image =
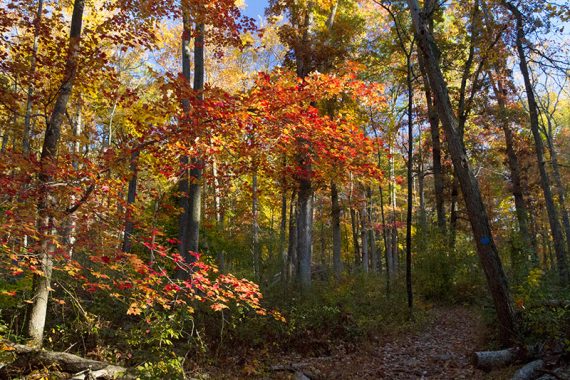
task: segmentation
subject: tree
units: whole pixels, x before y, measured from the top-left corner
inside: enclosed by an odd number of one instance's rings
[[[539,117],[538,106],[535,97],[523,44],[525,37],[523,15],[517,7],[509,2],[505,1],[504,4],[514,16],[516,21],[516,47],[519,58],[519,64],[521,73],[523,77],[527,98],[530,120],[530,127],[533,135],[537,160],[539,169],[541,185],[544,195],[548,216],[551,231],[554,242],[554,248],[556,253],[558,269],[561,282],[565,284],[569,281],[564,240],[557,211],[554,202],[552,194],[549,175],[546,170],[546,163],[544,157],[544,146],[539,128]]]
[[[55,244],[52,239],[55,234],[55,200],[49,189],[51,183],[54,179],[52,173],[57,164],[56,160],[62,125],[67,105],[71,96],[78,69],[78,59],[84,8],[84,0],[75,0],[74,4],[69,37],[68,50],[63,80],[52,112],[46,130],[41,154],[40,163],[41,168],[39,173],[40,193],[38,204],[38,232],[41,237],[40,250],[38,254],[41,270],[41,274],[34,275],[33,293],[34,295],[27,326],[27,333],[33,344],[41,346],[43,338],[53,265],[53,255],[55,248]]]
[[[432,10],[428,9],[420,10],[417,0],[407,0],[420,51],[424,58],[428,78],[437,100],[439,116],[445,131],[448,147],[463,195],[478,253],[494,303],[499,322],[502,339],[506,342],[512,339],[516,331],[515,318],[507,281],[493,238],[491,230],[477,181],[471,169],[464,149],[457,119],[452,109],[446,83],[439,66],[438,58],[439,54],[437,46],[430,31],[425,16]]]

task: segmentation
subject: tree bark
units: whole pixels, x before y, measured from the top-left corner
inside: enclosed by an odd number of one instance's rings
[[[356,211],[352,206],[350,209],[351,223],[353,239],[353,246],[354,252],[355,266],[358,266],[360,263],[361,254],[360,253],[360,247],[359,243],[357,219]]]
[[[282,270],[281,272],[282,280],[285,281],[287,276],[287,252],[285,248],[285,244],[287,223],[287,195],[286,190],[284,185],[283,187],[281,197],[281,216],[280,221],[279,244],[279,254],[281,258],[281,264]]]
[[[368,222],[367,207],[365,202],[364,202],[360,212],[361,226],[361,241],[362,251],[361,266],[363,273],[369,273],[369,255],[368,232]]]
[[[388,233],[386,223],[385,211],[384,210],[383,189],[381,185],[379,186],[380,206],[381,211],[382,233],[385,249],[384,253],[386,277],[386,294],[389,295],[390,293],[391,278],[392,274],[391,272],[390,255],[390,248],[388,238]]]
[[[201,217],[202,177],[204,162],[201,158],[192,158],[189,178],[188,195],[188,210],[186,220],[185,234],[182,255],[187,263],[193,263],[197,258],[189,252],[197,253],[199,250],[199,237]],[[204,50],[205,34],[205,29],[204,24],[196,24],[196,36],[194,40],[194,75],[193,88],[199,101],[203,100],[203,95],[205,75]]]
[[[299,181],[298,206],[297,245],[297,254],[299,266],[298,269],[298,279],[300,284],[303,289],[308,289],[311,285],[311,262],[312,264],[311,254],[312,234],[311,234],[313,214],[312,187],[310,179],[302,177]]]
[[[486,351],[476,352],[473,354],[472,361],[475,367],[486,371],[490,371],[494,369],[502,368],[511,364],[520,358],[522,354],[521,350],[517,348],[511,348],[497,351]]]
[[[516,19],[516,47],[519,58],[519,65],[524,81],[530,117],[530,125],[535,144],[535,148],[540,176],[540,181],[544,196],[551,231],[554,242],[554,248],[556,255],[559,274],[562,283],[567,284],[569,280],[566,259],[566,252],[557,210],[555,206],[551,189],[550,179],[545,166],[544,149],[542,138],[539,129],[538,108],[531,81],[526,57],[523,45],[525,37],[523,16],[518,8],[507,1],[503,2]]]
[[[512,192],[515,203],[515,207],[520,236],[524,243],[525,250],[529,250],[533,257],[536,258],[536,241],[529,229],[528,217],[528,213],[526,205],[521,177],[521,171],[519,161],[515,149],[514,136],[506,115],[507,109],[506,89],[503,85],[501,79],[493,80],[493,76],[490,72],[489,75],[493,84],[493,88],[500,112],[499,119],[505,138],[507,161],[511,177]]]
[[[290,281],[294,275],[292,274],[296,272],[297,264],[297,232],[296,228],[297,214],[297,210],[295,206],[296,192],[297,191],[293,190],[291,197],[289,213],[289,238],[287,256],[286,281]]]
[[[374,215],[372,205],[372,189],[368,186],[366,190],[366,194],[368,206],[367,215],[368,213],[368,227],[369,239],[368,237],[370,247],[371,267],[372,272],[378,273],[380,271],[381,267],[380,255],[379,250],[376,244],[376,233],[374,227]]]
[[[539,359],[540,360],[535,360],[525,365],[517,370],[513,376],[511,380],[528,380],[535,379],[541,374],[540,370],[544,369],[545,363],[543,360]]]
[[[127,379],[135,379],[134,375],[128,373],[128,369],[126,368],[99,361],[84,358],[65,352],[57,352],[41,350],[23,345],[17,344],[8,344],[16,354],[16,360],[12,363],[8,364],[0,373],[0,377],[6,376],[11,379],[9,372],[11,369],[15,372],[22,368],[29,369],[42,369],[55,367],[64,372],[74,374],[71,379],[112,379],[116,378]]]
[[[437,100],[439,116],[445,131],[449,150],[461,188],[481,264],[485,273],[497,314],[502,341],[507,342],[512,340],[516,331],[515,318],[506,277],[493,238],[489,222],[477,181],[469,165],[469,160],[463,147],[458,121],[453,112],[446,83],[439,65],[439,52],[435,41],[426,23],[426,15],[420,11],[418,0],[407,0],[412,18],[412,22],[418,39],[419,53],[423,55],[428,78]]]
[[[340,222],[341,210],[338,191],[336,184],[333,182],[331,182],[331,206],[332,228],[333,252],[333,266],[336,280],[339,280],[343,270],[343,266],[341,254],[341,231]]]
[[[69,257],[72,258],[75,240],[75,233],[77,221],[77,214],[74,212],[66,216],[62,224],[62,243],[66,246]],[[77,159],[77,154],[79,153],[80,147],[79,138],[82,132],[83,127],[81,103],[80,101],[77,106],[77,111],[75,120],[73,122],[72,132],[73,136],[73,140],[71,144],[72,166],[75,170],[79,170],[79,163]],[[72,206],[76,204],[77,198],[73,193],[70,197],[70,205]]]
[[[550,116],[547,116],[548,130],[546,137],[547,146],[550,154],[550,161],[552,169],[552,173],[558,197],[559,208],[562,215],[562,222],[566,238],[567,252],[570,252],[570,219],[568,214],[568,210],[566,206],[566,190],[562,181],[560,171],[558,160],[558,154],[554,145],[552,130],[552,121]]]
[[[179,202],[179,206],[182,212],[179,218],[178,238],[179,240],[179,252],[182,257],[185,257],[186,233],[188,215],[189,173],[189,157],[185,155],[180,158],[180,163],[182,170],[181,178],[178,185],[178,190],[180,195]],[[183,24],[182,44],[181,48],[182,52],[181,57],[183,78],[189,83],[191,79],[190,48],[191,24],[189,11],[184,5],[182,10]],[[190,107],[190,102],[188,98],[181,101],[184,114],[184,122],[188,122]]]
[[[408,102],[407,107],[408,129],[407,166],[407,205],[406,228],[406,287],[409,318],[413,320],[413,300],[412,277],[412,237],[411,233],[412,225],[413,197],[413,96],[411,59],[411,55],[407,55],[407,80]]]
[[[24,121],[23,141],[22,148],[24,155],[28,155],[30,152],[31,128],[31,118],[33,106],[33,99],[35,87],[34,84],[36,69],[38,47],[39,41],[40,27],[43,15],[43,0],[38,0],[38,6],[34,23],[34,35],[32,49],[32,53],[30,57],[30,70],[29,74],[30,78],[27,92],[26,109]]]
[[[303,289],[311,288],[312,236],[313,213],[312,204],[313,192],[311,175],[312,169],[309,154],[303,151],[303,146],[307,143],[302,138],[298,138],[299,148],[297,161],[302,173],[297,179],[299,189],[298,192],[298,211],[297,238],[298,278],[300,284]],[[306,11],[302,27],[303,31],[299,42],[295,49],[296,65],[296,70],[298,78],[304,80],[311,71],[310,58],[310,41],[309,34],[311,26],[313,22],[313,4],[309,1]]]
[[[258,212],[259,204],[258,195],[257,172],[254,168],[254,172],[252,175],[252,237],[252,251],[253,261],[254,277],[258,282],[260,278],[260,261],[259,238],[259,231]]]
[[[125,217],[125,222],[123,242],[122,248],[123,252],[131,252],[132,246],[132,236],[134,229],[134,223],[132,214],[137,191],[138,171],[138,161],[139,151],[137,149],[131,153],[131,163],[130,161],[131,177],[128,184],[127,203],[127,207]]]
[[[43,341],[44,328],[46,320],[52,270],[53,266],[53,254],[56,246],[51,237],[56,235],[54,210],[56,202],[54,194],[49,190],[49,184],[54,180],[52,168],[57,165],[56,160],[62,125],[67,105],[71,95],[78,68],[78,62],[84,6],[84,0],[74,0],[67,56],[63,81],[46,129],[40,160],[40,171],[39,175],[40,189],[38,208],[38,219],[37,226],[40,238],[40,248],[38,254],[41,269],[43,273],[39,275],[35,274],[33,278],[33,297],[26,330],[32,344],[41,346]]]
[[[436,203],[437,226],[445,237],[446,231],[445,196],[444,191],[444,177],[441,155],[441,144],[439,126],[439,118],[436,101],[428,79],[423,56],[419,54],[418,62],[424,85],[424,89],[428,111],[428,118],[430,126],[430,132],[432,147],[432,166],[434,182],[434,191]],[[426,16],[429,29],[433,31],[433,11]]]

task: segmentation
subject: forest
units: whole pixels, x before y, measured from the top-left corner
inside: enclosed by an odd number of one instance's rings
[[[570,4],[561,0],[0,0],[0,379],[513,379],[570,380],[570,218],[569,214],[570,138]]]

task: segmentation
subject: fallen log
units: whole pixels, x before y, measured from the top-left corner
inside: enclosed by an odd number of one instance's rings
[[[314,380],[320,378],[318,371],[314,371],[307,367],[311,366],[306,363],[293,363],[285,365],[275,365],[270,367],[269,370],[272,371],[277,372],[281,371],[290,372],[294,374],[295,380]]]
[[[524,357],[523,351],[519,348],[511,348],[497,351],[486,351],[476,352],[473,354],[472,361],[476,368],[481,369],[485,371],[489,371],[507,366]]]
[[[16,370],[23,371],[29,371],[40,368],[54,368],[61,372],[73,374],[72,379],[80,380],[89,379],[89,380],[132,379],[136,378],[126,368],[95,360],[88,359],[69,353],[48,351],[24,345],[8,343],[16,357],[14,361],[3,368],[3,370],[8,372]]]
[[[544,374],[536,379],[537,380],[568,380],[568,378],[566,377],[562,377],[561,374],[561,369],[560,368],[553,370],[539,369],[538,372],[540,374]]]
[[[535,360],[525,365],[517,370],[513,376],[511,380],[529,380],[534,379],[540,375],[540,370],[543,369],[545,364],[543,360],[539,359],[540,360]]]

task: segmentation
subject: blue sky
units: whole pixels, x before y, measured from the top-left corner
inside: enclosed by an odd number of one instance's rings
[[[259,20],[259,16],[263,17],[264,15],[264,11],[266,7],[268,4],[268,0],[245,0],[247,6],[244,12],[245,15],[253,18],[257,20]]]

